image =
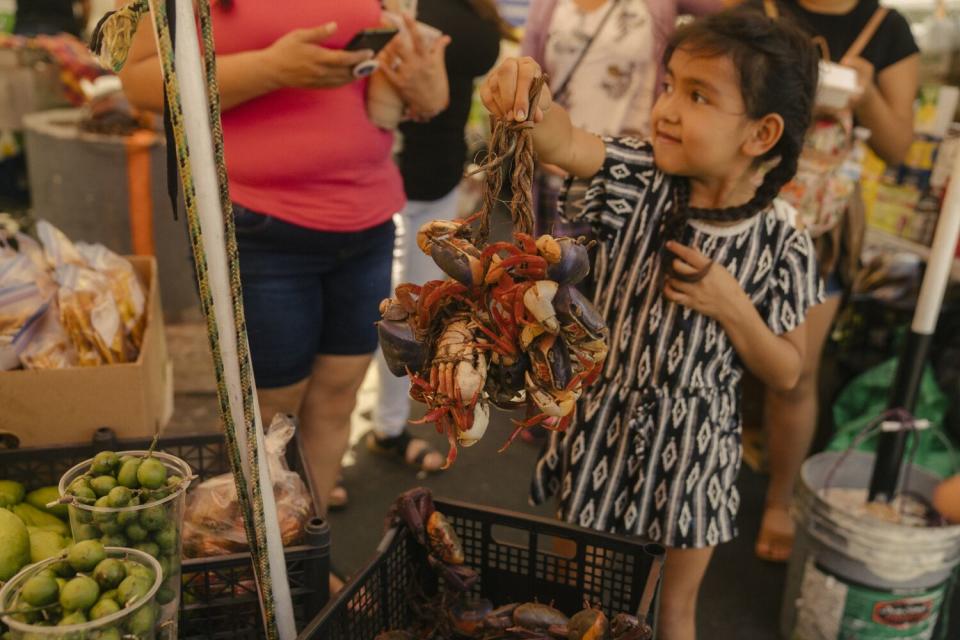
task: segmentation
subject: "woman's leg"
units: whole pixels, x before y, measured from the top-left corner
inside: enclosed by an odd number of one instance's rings
[[[713,547],[697,549],[669,548],[664,565],[663,580],[661,587],[657,639],[662,640],[696,640],[696,615],[699,590],[714,549]]]
[[[789,511],[792,501],[796,478],[807,455],[815,433],[818,413],[818,373],[822,352],[842,298],[835,294],[809,310],[806,318],[807,342],[802,373],[797,386],[791,390],[783,392],[767,389],[765,397],[765,418],[767,430],[770,477],[766,499],[766,506],[756,547],[757,556],[774,561],[786,561],[791,554],[794,525]]]
[[[395,217],[396,235],[393,259],[392,288],[404,282],[423,283],[430,280],[443,278],[443,274],[431,258],[420,250],[416,242],[417,231],[426,222],[437,219],[449,220],[455,216],[459,189],[455,189],[437,201],[410,201],[402,213]],[[381,439],[396,437],[402,434],[407,425],[410,413],[409,378],[394,376],[388,368],[379,348],[376,355],[378,379],[378,394],[374,417],[374,432]],[[411,462],[428,447],[427,442],[419,438],[413,438],[403,453],[406,461]],[[430,471],[438,470],[445,460],[439,452],[431,451],[423,458],[422,467]]]
[[[316,357],[300,410],[301,430],[301,441],[318,497],[324,503],[321,510],[326,511],[328,498],[336,483],[340,470],[341,460],[349,444],[350,426],[350,417],[356,402],[356,395],[371,360],[371,355],[322,355]]]

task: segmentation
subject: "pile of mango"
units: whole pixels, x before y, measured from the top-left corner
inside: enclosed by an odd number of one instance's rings
[[[10,579],[24,566],[55,556],[72,543],[66,505],[46,506],[60,497],[56,486],[43,487],[27,492],[21,483],[9,480],[0,480],[0,582]]]

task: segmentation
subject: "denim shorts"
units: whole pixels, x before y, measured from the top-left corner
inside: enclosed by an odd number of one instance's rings
[[[308,378],[316,355],[366,355],[375,352],[378,340],[375,323],[379,318],[379,303],[389,296],[394,238],[393,220],[363,231],[346,233],[317,231],[291,224],[234,204],[234,216],[238,246],[244,308],[254,371],[258,387],[273,388],[290,385]]]

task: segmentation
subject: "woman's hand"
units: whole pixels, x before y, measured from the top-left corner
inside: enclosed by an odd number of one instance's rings
[[[428,46],[420,33],[415,21],[408,15],[403,14],[408,39],[402,33],[392,39],[380,56],[380,68],[408,106],[414,119],[429,119],[446,109],[449,103],[449,86],[445,63],[445,51],[451,40],[449,36],[441,36]]]
[[[532,57],[506,59],[494,70],[490,73],[482,84],[479,91],[483,104],[492,115],[500,119],[520,121],[526,120],[529,112],[529,95],[531,85],[534,79],[542,75],[542,69]],[[533,122],[540,123],[544,118],[544,114],[552,107],[552,98],[549,87],[545,83],[539,97],[539,102],[533,113]]]
[[[706,269],[706,275],[697,282],[690,283],[674,278],[667,278],[664,288],[664,296],[668,299],[723,323],[726,314],[740,299],[747,300],[740,284],[723,266],[715,264],[696,249],[688,247],[674,241],[669,241],[666,248],[676,256],[672,264],[677,274],[694,276]]]
[[[334,22],[319,27],[298,29],[289,32],[277,40],[269,47],[261,51],[262,57],[275,89],[288,87],[314,89],[339,87],[351,83],[356,79],[351,72],[354,66],[373,57],[373,52],[369,50],[355,51],[338,50],[325,48],[318,45],[333,35],[338,28]]]

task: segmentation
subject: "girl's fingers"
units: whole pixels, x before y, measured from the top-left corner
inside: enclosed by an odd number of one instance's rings
[[[513,110],[518,88],[519,62],[515,59],[507,59],[498,69],[496,75],[498,90],[495,95],[502,110],[502,117],[509,120],[514,118]]]
[[[517,73],[516,90],[514,98],[513,109],[514,117],[517,121],[521,121],[525,120],[529,111],[529,97],[530,87],[533,81],[540,73],[540,68],[530,57],[518,59],[517,66]]]
[[[672,264],[675,271],[680,274],[685,275],[693,275],[698,274],[700,270],[693,267],[689,264],[678,258],[675,258]]]
[[[689,307],[691,301],[689,297],[675,288],[673,281],[668,281],[664,286],[663,294],[669,300],[678,304]]]
[[[493,115],[499,118],[503,118],[503,111],[497,99],[498,89],[498,83],[496,75],[491,75],[486,82],[481,85],[480,92],[480,98],[486,109]]]

